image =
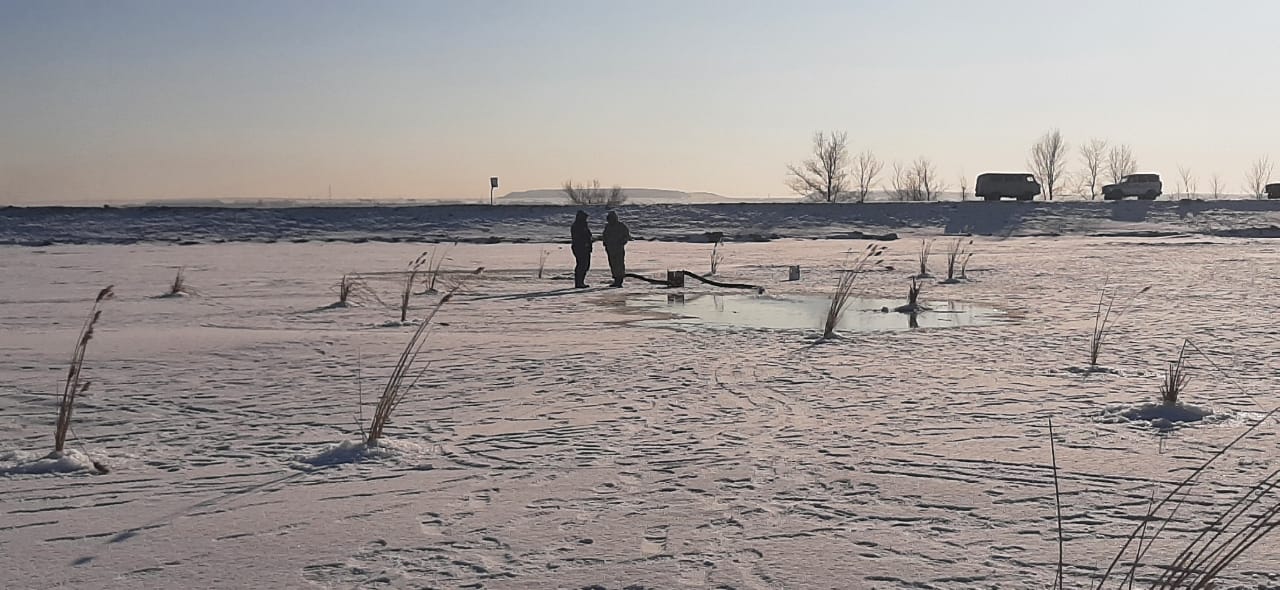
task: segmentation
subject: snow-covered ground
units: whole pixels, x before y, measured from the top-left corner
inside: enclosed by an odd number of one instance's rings
[[[0,246],[0,490],[0,588],[734,588],[1047,588],[1053,584],[1057,547],[1047,418],[1055,422],[1069,587],[1089,587],[1157,497],[1276,405],[1279,244],[1268,240],[1199,235],[976,237],[966,283],[925,286],[923,301],[966,301],[1005,312],[995,325],[844,334],[840,340],[817,344],[802,331],[688,326],[654,327],[655,311],[624,305],[634,295],[728,293],[697,283],[677,291],[629,280],[623,289],[568,290],[571,258],[562,244],[460,244],[448,248],[447,270],[486,269],[439,313],[427,350],[431,367],[393,419],[384,449],[359,450],[358,398],[369,407],[412,329],[382,305],[332,309],[331,287],[343,272],[359,271],[386,301],[394,298],[397,275],[424,245],[350,242]],[[766,286],[766,296],[813,295],[829,291],[848,251],[862,251],[864,240],[780,240],[725,244],[721,278]],[[1143,560],[1165,565],[1236,496],[1277,469],[1274,420],[1214,465]],[[1085,215],[1060,205],[955,204],[1026,219],[1015,234],[1100,225],[1129,232],[1249,217],[1227,228],[1265,227],[1274,213],[1232,205],[1177,217],[1182,203],[1124,203]],[[107,475],[14,473],[48,452],[66,359],[94,294],[108,283],[116,286],[88,352],[84,375],[94,382],[75,414],[73,448],[111,467]],[[947,228],[933,217],[895,227],[888,212],[875,223],[833,222],[825,227],[885,228],[902,236],[887,244],[886,268],[858,277],[860,291],[870,297],[905,298],[920,237]],[[1185,337],[1208,353],[1192,357],[1185,402],[1211,414],[1169,429],[1123,417],[1156,400],[1165,362],[1176,357]],[[630,266],[651,276],[670,269],[707,270],[710,244],[641,241],[629,246]],[[1100,356],[1106,371],[1084,371],[1098,289],[1107,282],[1123,296],[1152,284],[1117,322]],[[1226,571],[1227,587],[1280,588],[1280,546],[1263,540]],[[709,212],[675,232],[759,230]],[[138,221],[139,238],[164,236],[179,213]],[[159,299],[180,266],[198,296]],[[59,232],[11,226],[15,210],[3,210],[6,242]],[[495,227],[549,227],[561,210],[535,221],[497,221]],[[637,234],[659,210],[627,209]],[[949,238],[937,239],[932,270],[938,275]],[[438,296],[420,295],[410,316],[421,316]],[[588,282],[606,284],[603,251]],[[101,235],[123,234],[122,221],[103,221]],[[541,251],[549,250],[545,279],[534,276]],[[789,264],[802,265],[802,280],[785,282]],[[283,226],[256,229],[259,235],[303,231]],[[228,228],[211,226],[199,242]]]

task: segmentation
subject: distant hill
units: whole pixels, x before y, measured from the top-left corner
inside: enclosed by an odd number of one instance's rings
[[[704,204],[748,201],[756,199],[737,199],[706,192],[688,192],[662,189],[624,188],[628,204]],[[567,204],[566,196],[561,189],[541,189],[513,192],[496,199],[500,204],[536,204],[540,205],[559,204]]]

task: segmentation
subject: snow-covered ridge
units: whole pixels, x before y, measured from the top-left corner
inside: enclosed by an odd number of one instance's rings
[[[628,203],[636,205],[645,204],[718,204],[757,200],[762,199],[735,198],[707,192],[688,192],[676,190],[636,188],[623,187]],[[501,204],[544,205],[563,205],[566,199],[564,191],[558,189],[540,189],[512,192],[497,198],[496,201]],[[795,196],[787,200],[796,201]]]
[[[1247,200],[1215,201],[1164,201],[991,203],[977,202],[827,204],[793,203],[669,204],[622,206],[619,211],[637,239],[661,241],[706,241],[721,233],[728,241],[758,241],[782,238],[845,238],[907,230],[1004,236],[1122,234],[1154,235],[1183,233],[1246,237],[1280,237],[1280,202]],[[0,209],[0,245],[38,246],[60,244],[274,242],[278,241],[401,242],[565,242],[576,207],[561,205],[438,205],[428,206],[310,207],[275,208],[161,207],[82,208],[70,207],[9,207]],[[596,224],[603,223],[604,208],[587,208]]]

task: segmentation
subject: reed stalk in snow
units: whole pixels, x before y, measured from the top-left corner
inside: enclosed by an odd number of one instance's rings
[[[931,255],[933,240],[929,239],[922,239],[917,258],[918,268],[917,278],[927,278],[931,277],[928,268],[928,262]]]
[[[339,281],[333,287],[339,298],[335,305],[343,307],[362,304],[372,301],[380,301],[375,292],[370,288],[365,280],[358,273],[347,273],[342,275]]]
[[[424,251],[407,266],[405,280],[402,286],[399,309],[400,309],[400,322],[403,323],[407,321],[407,314],[411,298],[413,294],[413,288],[423,267],[428,261],[428,252]]]
[[[1056,457],[1056,447],[1054,439],[1054,431],[1051,417],[1048,422],[1055,501],[1056,517],[1056,527],[1058,550],[1057,566],[1054,590],[1063,590],[1065,560],[1063,523],[1061,505],[1061,495]]]
[[[955,282],[956,280],[965,278],[964,273],[965,268],[969,259],[973,255],[970,250],[973,242],[971,238],[967,242],[962,238],[957,238],[948,248],[946,254],[947,276],[944,282]]]
[[[161,297],[178,297],[199,294],[196,290],[187,284],[185,280],[185,267],[179,267],[167,290]]]
[[[1249,488],[1206,525],[1201,526],[1201,532],[1178,553],[1171,563],[1160,565],[1160,573],[1150,588],[1162,590],[1189,589],[1211,589],[1223,571],[1255,544],[1273,532],[1280,524],[1280,501],[1275,493],[1280,487],[1280,470],[1272,470],[1270,474]],[[1096,581],[1095,590],[1103,590],[1114,573],[1122,573],[1116,588],[1132,587],[1151,547],[1174,519],[1190,493],[1200,482],[1200,477],[1213,464],[1264,423],[1272,419],[1280,410],[1276,408],[1263,415],[1251,426],[1193,470],[1159,501],[1153,504],[1142,521],[1136,526],[1111,562]],[[1150,538],[1144,534],[1149,522],[1160,520]],[[1127,567],[1120,566],[1127,559]]]
[[[544,276],[544,270],[551,251],[544,247],[540,252],[537,270],[537,278],[541,280]]]
[[[94,334],[94,329],[101,315],[100,305],[104,300],[113,296],[113,286],[108,286],[99,292],[83,325],[75,346],[58,406],[59,410],[55,428],[54,453],[61,453],[64,449],[71,422],[76,399],[90,387],[91,382],[82,378],[82,369],[87,346]]]
[[[1089,346],[1089,365],[1096,368],[1101,350],[1107,336],[1114,324],[1129,308],[1138,296],[1148,291],[1151,287],[1147,286],[1130,296],[1119,309],[1115,307],[1117,294],[1113,291],[1109,292],[1105,283],[1101,290],[1095,313],[1095,320]]]
[[[365,434],[365,446],[376,446],[394,411],[411,391],[428,367],[417,368],[417,361],[427,340],[432,320],[442,307],[462,288],[463,284],[458,282],[447,289],[444,295],[430,309],[427,315],[413,333],[399,357],[375,407],[371,423]],[[472,274],[477,274],[483,269],[478,269]]]
[[[853,294],[853,289],[857,276],[869,268],[881,264],[885,246],[869,244],[851,266],[840,270],[839,280],[835,289],[832,294],[824,322],[823,340],[836,337],[835,330],[847,307]]]
[[[1190,376],[1186,373],[1186,356],[1187,344],[1185,340],[1175,361],[1169,361],[1166,370],[1165,377],[1160,386],[1160,395],[1161,403],[1165,405],[1176,405],[1181,394],[1190,380]]]
[[[723,241],[722,239],[718,239],[715,243],[711,255],[709,276],[716,276],[719,267],[723,260],[723,253],[719,251]]]
[[[448,249],[433,248],[430,252],[429,256],[425,263],[423,271],[425,275],[424,284],[424,294],[433,294],[437,292],[436,287],[441,276],[441,269],[443,264],[448,258]]]

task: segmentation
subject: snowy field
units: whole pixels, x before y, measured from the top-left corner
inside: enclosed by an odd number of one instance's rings
[[[1179,203],[1123,203],[1161,211],[1130,220],[1099,204],[1095,216],[1040,215],[1033,233],[1056,221],[1093,232],[1100,218],[1127,235],[977,236],[964,283],[924,282],[925,302],[964,302],[1001,310],[993,325],[843,333],[843,339],[818,343],[814,331],[663,323],[663,312],[633,304],[656,295],[747,295],[695,283],[677,291],[635,281],[608,290],[604,254],[597,249],[589,290],[573,291],[567,245],[532,243],[440,245],[447,270],[486,269],[441,310],[427,346],[431,367],[391,422],[383,450],[362,460],[313,461],[341,443],[360,439],[358,399],[365,417],[413,327],[382,305],[332,309],[332,286],[343,272],[361,272],[384,300],[395,299],[397,272],[429,245],[368,242],[0,246],[0,588],[735,588],[1050,588],[1059,556],[1047,418],[1053,418],[1064,524],[1067,587],[1091,587],[1153,504],[1198,466],[1276,406],[1280,242],[1196,232],[1188,226],[1254,230],[1270,223],[1270,211],[1222,209],[1245,223],[1176,216]],[[1278,469],[1276,420],[1270,420],[1204,473],[1145,555],[1141,576],[1154,576],[1238,497]],[[848,251],[861,252],[866,240],[779,240],[725,243],[719,279],[763,285],[769,298],[829,293]],[[55,400],[78,329],[98,288],[115,284],[84,367],[93,385],[76,410],[72,448],[108,465],[110,473],[17,474],[51,450]],[[921,237],[935,237],[932,274],[943,273],[947,221],[892,224],[857,226],[894,231],[883,268],[857,278],[861,295],[905,300]],[[1156,400],[1164,369],[1187,337],[1206,353],[1191,354],[1185,403],[1212,412],[1202,420],[1163,430],[1123,414]],[[668,269],[708,270],[711,244],[640,240],[627,251],[632,270],[654,277]],[[1280,548],[1269,536],[1231,565],[1218,588],[1280,588]],[[1099,289],[1106,283],[1124,299],[1150,284],[1117,321],[1094,372],[1085,370]],[[197,296],[158,299],[180,266]],[[652,232],[641,211],[625,216],[638,236]],[[438,296],[419,295],[409,316],[421,317]],[[995,204],[1002,211],[1055,210],[1021,204]],[[803,266],[801,281],[785,281],[790,263]],[[539,254],[549,249],[545,278],[536,278]],[[732,231],[728,220],[705,230]]]

